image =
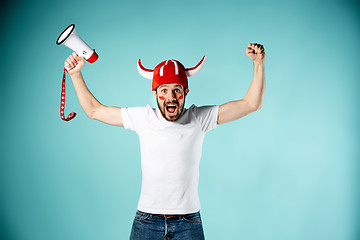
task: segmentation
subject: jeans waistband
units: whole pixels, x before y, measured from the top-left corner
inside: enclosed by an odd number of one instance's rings
[[[143,212],[139,210],[136,211],[141,214],[146,214],[154,216],[162,217],[167,218],[179,218],[183,216],[191,215],[192,214],[196,214],[200,212],[198,211],[193,213],[179,214],[158,214]]]

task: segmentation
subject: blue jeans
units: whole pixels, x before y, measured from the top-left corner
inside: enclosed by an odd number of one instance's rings
[[[161,216],[157,216],[152,214],[139,211],[137,211],[132,227],[130,238],[130,240],[186,240],[205,240],[204,236],[200,212],[192,213],[191,214],[179,215],[179,217],[173,218],[166,218]]]

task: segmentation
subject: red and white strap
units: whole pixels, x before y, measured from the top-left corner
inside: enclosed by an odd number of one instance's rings
[[[61,99],[60,104],[60,113],[61,119],[65,121],[69,121],[74,118],[75,118],[76,114],[75,112],[71,112],[65,120],[64,114],[65,108],[65,85],[66,73],[65,75],[66,69],[64,68],[62,83]]]

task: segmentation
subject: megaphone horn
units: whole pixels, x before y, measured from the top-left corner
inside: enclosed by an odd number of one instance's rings
[[[95,50],[89,47],[80,37],[75,30],[75,24],[71,24],[61,33],[56,42],[59,45],[64,45],[68,47],[77,53],[78,56],[83,56],[88,62],[93,63],[98,59],[98,55],[95,51]]]

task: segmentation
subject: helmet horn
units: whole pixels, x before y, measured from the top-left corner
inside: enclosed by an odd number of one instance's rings
[[[185,70],[187,77],[191,77],[195,75],[200,72],[203,67],[205,63],[206,57],[204,56],[196,66],[192,68],[188,68]]]
[[[141,75],[146,78],[151,79],[153,79],[154,71],[154,70],[147,69],[142,66],[141,61],[139,58],[137,66],[138,71],[140,74]]]

